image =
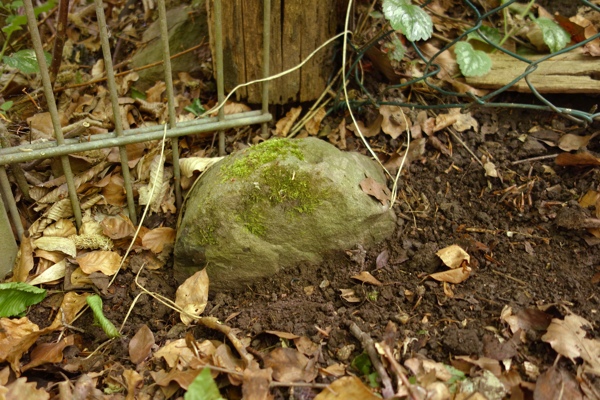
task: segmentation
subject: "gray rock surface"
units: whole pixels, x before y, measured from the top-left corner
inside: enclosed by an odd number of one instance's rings
[[[211,168],[197,181],[187,200],[175,247],[175,278],[181,282],[206,265],[212,289],[229,288],[241,288],[254,279],[270,276],[285,268],[304,262],[319,262],[327,252],[353,248],[358,244],[369,246],[390,236],[395,228],[395,213],[361,190],[360,182],[369,177],[385,186],[385,177],[374,161],[357,153],[342,152],[330,144],[315,138],[293,140],[285,139],[272,139],[228,157]]]

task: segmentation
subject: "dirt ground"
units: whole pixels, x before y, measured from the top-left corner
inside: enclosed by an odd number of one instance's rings
[[[341,362],[347,365],[365,349],[348,329],[353,321],[374,340],[381,340],[389,320],[398,325],[399,343],[404,343],[401,361],[418,356],[446,363],[460,355],[506,359],[506,349],[499,351],[497,335],[509,340],[512,335],[500,317],[504,307],[512,307],[513,313],[547,305],[546,314],[562,317],[569,310],[600,326],[598,284],[593,278],[600,270],[600,248],[585,229],[566,229],[560,219],[565,209],[581,213],[577,201],[590,189],[597,189],[599,170],[592,167],[558,167],[551,158],[527,162],[530,158],[556,154],[560,151],[534,139],[523,140],[522,135],[535,125],[550,126],[559,131],[582,134],[593,133],[599,126],[583,129],[556,114],[504,109],[485,109],[474,112],[483,129],[494,133],[486,135],[469,131],[462,134],[463,143],[478,154],[488,154],[503,178],[486,177],[482,168],[462,145],[448,137],[440,136],[440,140],[452,145],[452,155],[447,157],[428,145],[422,159],[414,162],[404,171],[400,184],[400,195],[395,207],[398,217],[398,228],[393,237],[373,249],[352,249],[330,256],[321,265],[302,265],[261,282],[250,284],[245,291],[212,293],[205,313],[238,330],[238,338],[250,338],[250,346],[256,354],[280,340],[264,331],[275,330],[307,337],[322,346],[318,364],[323,367]],[[158,343],[185,336],[190,331],[198,341],[203,338],[224,340],[223,335],[202,326],[186,328],[179,321],[178,315],[145,294],[133,309],[123,332],[123,337],[86,361],[73,346],[73,354],[64,354],[71,364],[85,371],[100,370],[110,364],[126,363],[128,341],[143,324],[148,324]],[[435,251],[456,243],[470,253],[472,273],[465,282],[447,287],[453,294],[445,293],[443,284],[429,278],[429,274],[443,269]],[[138,267],[133,256],[129,269],[120,275],[104,302],[106,317],[113,321],[122,321],[133,300],[141,292],[132,281]],[[543,371],[554,363],[557,356],[550,346],[529,331],[528,340],[513,347],[514,366],[525,381],[524,361],[534,362]],[[170,269],[141,272],[140,282],[148,289],[173,299],[177,285],[172,278]],[[93,324],[90,312],[74,324],[85,329],[80,348],[94,349],[106,339],[102,330]],[[77,369],[62,370],[58,367],[26,372],[27,379],[57,381],[60,374],[77,375]],[[41,327],[49,320],[53,304],[50,296],[33,314]],[[383,285],[379,287],[363,284],[350,277],[364,270],[371,272]],[[351,303],[340,297],[340,289],[354,289],[361,301]],[[275,388],[276,398],[289,398],[288,388]],[[348,141],[350,149],[365,151],[358,139]],[[564,358],[557,364],[574,372],[573,362]],[[375,146],[383,148],[395,145],[380,136]],[[376,267],[376,258],[385,251],[389,258]],[[600,152],[598,141],[593,139],[587,149]],[[303,390],[303,398],[312,398],[317,391]],[[317,382],[329,382],[317,377]]]

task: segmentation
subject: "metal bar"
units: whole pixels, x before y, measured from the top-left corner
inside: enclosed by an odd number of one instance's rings
[[[58,145],[62,145],[64,141],[57,108],[53,92],[47,65],[39,32],[37,26],[32,0],[24,0],[24,5],[28,26],[37,60],[40,70],[40,75],[42,79],[43,88],[54,131]],[[63,172],[65,176],[71,205],[76,222],[77,230],[81,225],[82,216],[75,185],[73,179],[73,175],[67,154],[60,158],[62,166]]]
[[[123,135],[123,127],[118,99],[118,94],[115,79],[111,53],[108,38],[108,30],[104,13],[103,4],[102,0],[95,0],[95,8],[102,48],[108,87],[110,96],[115,127],[115,132],[118,137]],[[119,151],[122,173],[125,188],[130,221],[135,225],[137,224],[137,217],[133,193],[133,188],[128,165],[128,158],[125,146],[120,146]]]
[[[15,154],[34,150],[51,148],[57,146],[55,141],[40,142],[22,145],[14,147],[0,149],[0,156],[7,154]],[[185,121],[178,124],[178,128],[190,128],[196,126],[200,126],[207,123],[217,122],[219,118],[213,117],[209,117],[198,120]],[[131,129],[124,132],[125,135],[140,135],[158,131],[163,132],[164,128],[160,125]],[[261,115],[261,111],[248,111],[248,112],[226,115],[224,120],[229,121],[241,118],[247,118]],[[85,139],[92,142],[117,137],[114,132],[91,135]],[[65,144],[75,144],[79,143],[83,140],[79,138],[71,138],[63,140]]]
[[[110,137],[98,140],[87,142],[63,144],[59,146],[16,153],[0,155],[0,165],[33,160],[43,158],[48,158],[102,148],[115,147],[152,140],[157,140],[162,139],[164,132],[164,127],[163,130],[156,130],[141,134],[129,134],[119,137]],[[218,130],[263,123],[272,119],[271,114],[262,114],[259,112],[244,113],[245,114],[254,114],[251,116],[238,118],[183,127],[180,127],[167,131],[166,137],[170,138],[205,132],[213,132]]]
[[[169,37],[167,21],[166,9],[164,0],[158,0],[159,20],[163,50],[164,74],[168,103],[169,125],[171,129],[176,128],[177,124],[177,120],[175,111],[174,92],[172,76],[172,69],[170,57]],[[173,167],[174,178],[175,194],[177,210],[181,210],[182,203],[181,184],[181,175],[179,165],[179,153],[178,138],[172,138],[171,142]]]
[[[263,0],[263,60],[262,71],[263,79],[268,78],[270,73],[270,44],[271,34],[270,29],[271,7],[271,0]],[[268,114],[269,98],[269,81],[265,80],[262,84],[262,110],[263,114]],[[262,124],[261,129],[264,138],[268,136],[268,123],[266,122]]]
[[[222,105],[224,101],[224,79],[223,72],[224,68],[223,63],[223,48],[222,25],[222,5],[221,0],[214,0],[215,33],[215,53],[217,77],[217,84],[218,104]],[[225,156],[225,137],[224,132],[222,129],[219,133],[219,156]],[[221,107],[218,112],[219,121],[224,119],[224,107]]]
[[[0,166],[0,186],[3,193],[3,197],[7,204],[6,205],[8,209],[16,231],[19,240],[23,237],[24,229],[21,221],[16,202],[11,189],[9,180],[4,166]]]

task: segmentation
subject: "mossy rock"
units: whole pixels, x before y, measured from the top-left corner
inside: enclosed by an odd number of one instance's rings
[[[270,140],[226,158],[204,174],[189,194],[175,247],[175,275],[179,282],[206,266],[212,289],[243,287],[252,280],[273,275],[283,269],[303,262],[318,263],[327,252],[352,248],[359,244],[369,246],[391,236],[395,227],[395,213],[361,190],[360,182],[369,176],[385,186],[385,178],[379,167],[369,158],[356,153],[342,152],[330,144],[315,138],[297,140],[279,139]]]

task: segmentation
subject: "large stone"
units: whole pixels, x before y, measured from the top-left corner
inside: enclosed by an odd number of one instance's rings
[[[371,159],[357,153],[342,152],[330,144],[315,138],[293,140],[277,139],[266,141],[227,158],[215,165],[197,181],[189,196],[175,246],[175,276],[180,282],[206,265],[212,289],[244,287],[247,283],[257,278],[270,276],[287,267],[304,262],[318,263],[327,252],[352,248],[359,244],[369,246],[390,236],[395,229],[395,213],[361,190],[360,182],[369,177],[385,186],[385,178],[379,167]]]

